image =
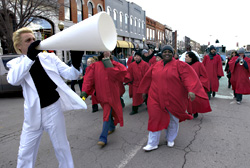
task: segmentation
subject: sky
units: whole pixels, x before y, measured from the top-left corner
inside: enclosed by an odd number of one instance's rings
[[[141,6],[144,11],[146,11],[146,16],[161,23],[171,27],[173,31],[177,30],[178,40],[186,36],[202,45],[204,44],[207,45],[209,41],[211,44],[215,43],[215,40],[218,39],[222,45],[226,46],[227,50],[233,49],[237,49],[236,44],[238,41],[239,47],[250,45],[250,0],[211,0],[207,1],[203,0],[138,0],[126,0],[129,2],[133,2],[138,5]]]

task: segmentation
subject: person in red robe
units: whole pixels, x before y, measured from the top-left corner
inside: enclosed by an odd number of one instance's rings
[[[201,83],[197,75],[191,66],[184,62],[173,59],[174,50],[171,46],[167,45],[161,49],[163,60],[158,62],[151,66],[141,81],[137,93],[144,93],[143,96],[148,93],[148,100],[147,105],[149,117],[148,124],[148,128],[149,132],[148,141],[147,145],[143,149],[146,151],[150,151],[158,148],[161,130],[166,129],[166,137],[167,143],[169,147],[174,147],[174,141],[178,133],[179,126],[179,122],[183,121],[187,119],[193,119],[192,115],[188,114],[186,111],[188,104],[188,99],[194,100],[196,96],[207,100],[207,95],[203,88]]]
[[[227,58],[227,62],[225,68],[224,72],[225,71],[226,71],[228,80],[228,88],[231,88],[231,84],[230,80],[231,76],[231,73],[229,69],[229,63],[232,58],[237,55],[238,55],[237,51],[232,51],[230,57]]]
[[[128,59],[127,63],[127,67],[135,60],[133,59],[136,52],[134,49],[132,52],[132,54]],[[129,88],[129,97],[132,98],[133,97],[133,93],[132,86],[129,82],[128,84]]]
[[[93,113],[98,111],[99,110],[98,107],[98,103],[97,99],[95,95],[95,92],[94,89],[91,95],[92,105],[92,111]],[[87,66],[85,72],[85,74],[88,70],[88,67],[93,63],[97,61],[92,57],[91,57],[87,59]],[[84,80],[84,77],[83,78]]]
[[[208,76],[210,84],[210,87],[208,93],[207,91],[208,95],[209,99],[210,99],[212,93],[214,98],[217,91],[218,93],[219,85],[219,79],[224,75],[223,71],[222,66],[221,56],[220,55],[216,53],[216,49],[212,44],[209,49],[209,54],[204,56],[203,63],[206,69]]]
[[[250,94],[250,81],[249,76],[250,78],[250,72],[249,68],[250,64],[250,58],[249,58],[244,55],[245,53],[245,52],[244,48],[240,48],[238,51],[239,56],[236,56],[231,59],[229,63],[229,69],[231,73],[231,80],[232,88],[234,91],[237,103],[238,104],[240,105],[242,100],[242,95],[245,94]]]
[[[209,86],[209,82],[207,73],[205,68],[203,64],[200,62],[199,61],[197,57],[193,52],[190,51],[186,53],[185,62],[189,64],[195,71],[197,75],[201,82],[205,92],[208,92],[210,87]],[[198,117],[198,113],[204,113],[212,111],[208,98],[207,96],[207,99],[202,99],[198,97],[196,97],[196,98],[193,102],[189,101],[188,107],[187,111],[191,114],[193,114],[193,117],[196,118]]]
[[[136,52],[134,49],[132,52],[132,54],[128,59],[126,65],[128,66],[133,62],[133,58]]]
[[[101,53],[99,57],[99,61],[92,64],[87,68],[90,69],[86,72],[82,89],[81,97],[84,99],[95,90],[96,92],[96,97],[98,101],[101,105],[103,109],[103,129],[101,134],[99,138],[98,145],[104,147],[107,143],[107,135],[115,131],[115,127],[119,122],[121,127],[123,126],[123,116],[122,105],[120,99],[121,94],[120,85],[124,80],[125,76],[127,73],[127,68],[122,64],[117,62],[110,59],[110,52],[106,52]]]
[[[144,101],[141,93],[137,93],[138,85],[139,87],[140,82],[145,74],[149,68],[149,64],[142,60],[140,51],[137,51],[135,54],[134,59],[135,61],[130,64],[127,71],[128,71],[128,74],[125,79],[125,83],[131,83],[132,88],[133,92],[133,97],[132,112],[129,114],[132,115],[137,114],[139,105],[141,105]]]

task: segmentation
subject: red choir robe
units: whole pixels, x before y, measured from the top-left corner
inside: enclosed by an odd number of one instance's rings
[[[127,67],[128,66],[132,63],[133,57],[134,56],[130,56],[128,59],[126,65],[127,63]]]
[[[178,118],[180,122],[189,119],[193,119],[192,115],[188,114],[186,111],[188,104],[188,92],[192,92],[198,97],[205,99],[209,98],[208,97],[197,75],[191,66],[184,62],[173,59],[164,66],[163,60],[160,61],[151,66],[141,81],[138,89],[138,93],[148,93],[148,99],[147,104],[149,117],[148,124],[148,130],[153,132],[162,130],[167,128],[169,124],[170,120],[170,116],[167,111],[171,112],[174,116]]]
[[[157,62],[156,59],[156,57],[154,56],[148,61],[150,62],[148,62],[150,66]]]
[[[250,58],[246,57],[244,57],[244,59],[247,63],[248,65],[248,69],[247,69],[242,65],[238,64],[240,63],[235,64],[236,60],[237,60],[238,56],[236,56],[232,58],[229,63],[229,69],[231,73],[231,77],[230,81],[232,85],[232,89],[235,90],[235,93],[240,94],[250,94],[250,79],[249,81],[250,73]]]
[[[209,91],[216,92],[218,92],[219,85],[219,81],[218,76],[224,76],[222,65],[222,63],[220,55],[218,55],[218,54],[214,56],[212,60],[210,59],[209,55],[204,56],[203,63],[206,69],[208,75],[210,87]]]
[[[92,105],[97,104],[98,104],[98,103],[97,99],[95,95],[95,91],[94,88],[91,92],[90,90],[91,94]],[[85,70],[85,75],[88,71],[89,69],[88,66]],[[84,82],[84,77],[86,76],[83,76],[83,80]]]
[[[198,97],[196,97],[194,101],[191,102],[190,99],[188,106],[187,111],[192,114],[199,113],[204,113],[212,111],[212,109],[211,109],[208,97],[207,98],[207,99],[202,98]],[[209,88],[209,83],[208,76],[206,70],[204,66],[201,62],[198,61],[194,63],[191,66],[195,71],[203,87],[205,92],[208,92],[210,87]]]
[[[144,101],[141,93],[137,93],[137,89],[138,89],[140,82],[145,74],[149,68],[149,64],[142,60],[141,61],[138,65],[135,61],[130,64],[128,68],[128,74],[125,79],[125,83],[131,82],[131,84],[133,92],[132,96],[133,100],[133,106],[137,106],[141,105]]]
[[[108,121],[111,108],[112,108],[112,115],[114,118],[114,124],[120,123],[121,128],[123,125],[123,115],[122,106],[120,102],[121,91],[120,90],[120,85],[124,80],[127,70],[125,66],[115,61],[111,60],[111,61],[114,66],[115,67],[105,68],[101,60],[92,64],[87,68],[90,69],[86,72],[82,89],[83,92],[84,90],[87,94],[91,94],[94,89],[96,90],[96,97],[98,101],[101,105],[103,109],[103,119],[104,121]]]

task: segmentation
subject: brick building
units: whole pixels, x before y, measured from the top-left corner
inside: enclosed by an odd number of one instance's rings
[[[165,31],[165,25],[162,24],[148,17],[146,17],[146,44],[147,44],[149,48],[155,48],[160,50],[162,46],[164,46],[166,44]]]

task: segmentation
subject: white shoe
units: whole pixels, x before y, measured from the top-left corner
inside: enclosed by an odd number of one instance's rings
[[[237,101],[237,104],[240,105],[242,103],[239,101]]]
[[[168,142],[167,145],[169,147],[173,147],[174,145],[174,141],[172,142]]]
[[[159,147],[157,146],[145,145],[147,146],[143,147],[143,150],[147,151],[151,151],[157,149]]]

